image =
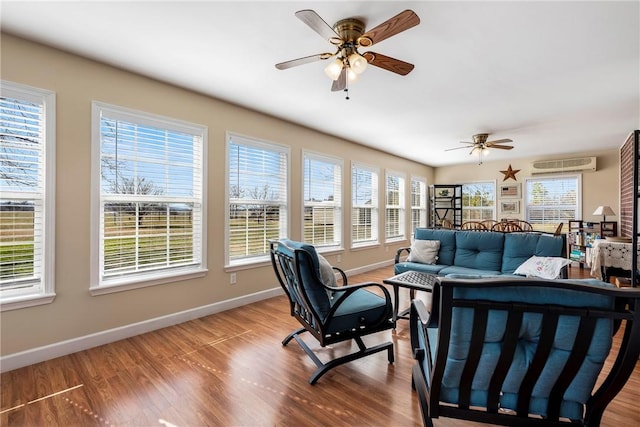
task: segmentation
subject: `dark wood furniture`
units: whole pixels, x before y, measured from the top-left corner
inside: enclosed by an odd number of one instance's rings
[[[623,388],[633,371],[640,353],[640,289],[620,288],[569,281],[525,279],[482,279],[470,280],[438,278],[432,292],[432,313],[428,313],[419,300],[413,301],[410,321],[412,346],[416,360],[412,376],[425,426],[433,426],[432,418],[447,417],[500,425],[517,426],[598,426],[606,407]],[[619,329],[625,332],[620,346],[611,350],[611,338]],[[595,382],[606,358],[613,361],[608,372],[602,371],[600,375],[605,380]]]
[[[393,318],[394,324],[399,318],[404,319],[409,319],[408,314],[410,310],[410,306],[399,313],[399,298],[400,288],[405,288],[410,290],[410,300],[414,300],[416,291],[422,291],[431,292],[432,288],[437,276],[432,274],[415,271],[407,271],[383,280],[383,283],[388,284],[393,286],[394,292]]]
[[[439,228],[444,226],[443,220],[447,219],[448,228],[459,228],[462,223],[462,185],[457,184],[455,185],[430,185],[430,228]]]
[[[330,370],[345,363],[383,351],[387,351],[389,364],[394,362],[393,342],[386,342],[370,347],[365,345],[361,337],[393,328],[395,324],[392,319],[393,306],[389,292],[383,285],[371,282],[352,285],[345,283],[339,287],[329,287],[322,282],[318,257],[314,246],[284,239],[270,242],[270,254],[273,270],[289,301],[290,313],[302,326],[285,337],[281,344],[286,345],[294,338],[317,367],[309,379],[309,384],[315,384],[320,377]],[[341,342],[353,340],[358,347],[357,351],[322,362],[300,336],[306,332],[310,333],[322,347]]]

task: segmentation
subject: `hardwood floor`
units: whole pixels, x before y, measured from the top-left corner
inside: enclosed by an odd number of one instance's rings
[[[328,373],[313,387],[307,381],[315,366],[294,341],[284,348],[280,341],[299,324],[290,317],[285,297],[277,297],[250,305],[5,373],[0,376],[0,426],[200,426],[416,426],[421,425],[419,409],[410,383],[412,360],[408,336],[408,322],[400,320],[396,332],[387,331],[364,339],[369,344],[392,340],[395,346],[396,362],[390,366],[384,352],[339,367]],[[605,412],[602,425],[608,427],[640,426],[640,363],[631,379]],[[320,358],[342,354],[350,349],[346,343],[322,349],[309,336],[306,342],[317,351]],[[393,274],[390,267],[350,278],[349,282],[379,281]],[[472,426],[480,424],[439,418],[435,426]],[[574,268],[569,270],[572,277],[585,275],[587,271]],[[401,301],[408,303],[408,295],[401,295]]]

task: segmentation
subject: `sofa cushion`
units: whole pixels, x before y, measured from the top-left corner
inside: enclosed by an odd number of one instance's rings
[[[474,301],[479,299],[506,302],[531,302],[543,305],[559,303],[577,307],[611,308],[614,300],[609,296],[589,295],[565,289],[551,291],[547,288],[532,288],[513,282],[515,286],[488,293],[486,289],[478,288],[455,289],[454,298]],[[565,394],[561,407],[561,416],[574,419],[582,419],[583,405],[589,398],[594,383],[611,347],[613,324],[610,319],[598,319],[593,339],[589,347],[586,360]],[[551,363],[543,369],[542,376],[551,380],[542,380],[534,387],[530,412],[542,415],[546,414],[546,405],[551,387],[570,354],[579,323],[575,317],[567,315],[560,317],[550,356]],[[523,319],[519,334],[520,340],[514,355],[514,360],[503,384],[503,395],[500,401],[502,407],[516,410],[518,387],[533,357],[542,326],[542,314],[526,313]],[[460,381],[468,353],[470,343],[473,309],[459,308],[452,324],[447,367],[442,385],[442,400],[453,403],[457,402]],[[488,316],[484,347],[472,385],[471,405],[486,406],[486,394],[499,353],[499,347],[505,331],[506,312],[491,309]],[[608,286],[602,282],[597,286]]]
[[[433,274],[438,274],[444,268],[449,266],[438,264],[428,264],[409,262],[401,262],[394,265],[394,274],[398,274],[402,273],[406,271],[416,271],[428,273]]]
[[[528,232],[526,233],[506,233],[505,235],[504,248],[501,271],[506,274],[513,274],[516,269],[536,253],[536,250],[540,236],[540,233],[534,233]]]
[[[417,228],[415,234],[415,240],[436,240],[440,241],[440,248],[438,254],[438,263],[444,265],[453,265],[456,247],[456,236],[457,230],[437,229]]]
[[[473,276],[476,278],[483,278],[500,276],[501,272],[498,270],[487,270],[474,268],[462,267],[456,265],[452,265],[441,269],[438,273],[438,275],[448,277],[452,275],[455,277],[466,276],[470,278]]]
[[[558,236],[546,234],[540,234],[538,242],[534,255],[541,256],[553,256],[558,257],[563,255],[563,251],[565,248],[565,241],[562,236]]]
[[[504,234],[495,232],[467,231],[458,231],[456,234],[456,248],[454,261],[451,265],[481,270],[501,272],[502,267],[502,259],[504,243]],[[446,264],[441,260],[441,264]]]

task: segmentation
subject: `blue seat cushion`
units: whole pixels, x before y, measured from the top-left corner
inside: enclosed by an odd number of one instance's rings
[[[398,274],[402,273],[406,271],[418,271],[433,274],[438,274],[443,268],[447,267],[446,265],[436,264],[425,264],[413,262],[401,262],[394,265],[394,274]]]
[[[562,255],[563,245],[563,241],[562,236],[555,236],[532,232],[524,233],[506,233],[504,239],[504,247],[501,270],[505,274],[513,274],[516,269],[523,263],[533,256],[537,256],[554,257]]]
[[[474,268],[462,267],[454,265],[455,266],[448,266],[440,270],[439,273],[440,276],[447,276],[451,275],[464,276],[476,276],[473,278],[492,277],[498,276],[502,273],[498,270],[490,270],[478,269]]]
[[[454,297],[458,299],[498,301],[503,302],[527,302],[546,305],[558,304],[577,307],[611,308],[613,301],[611,297],[555,288],[536,288],[518,285],[500,289],[494,288],[481,289],[477,288],[459,289],[454,290]],[[612,321],[608,319],[598,319],[585,361],[564,396],[560,416],[572,419],[582,419],[583,405],[588,399],[611,347],[613,327]],[[560,371],[569,358],[580,320],[574,316],[564,315],[559,318],[557,330],[549,360],[534,388],[530,412],[545,416],[548,396]],[[472,328],[473,308],[454,308],[454,319],[452,324],[447,363],[442,384],[442,400],[451,403],[457,403],[460,380],[469,349]],[[517,392],[534,355],[542,326],[542,314],[525,313],[519,335],[519,340],[512,365],[503,384],[501,407],[516,410]],[[485,407],[487,403],[487,392],[492,374],[499,358],[507,315],[505,311],[491,310],[489,316],[482,354],[472,385],[471,405]],[[603,282],[591,280],[586,282],[597,286],[610,286]]]
[[[504,233],[492,232],[466,231],[458,231],[455,235],[456,241],[455,261],[451,265],[479,270],[492,271],[496,271],[500,272],[502,269],[502,260],[504,241]],[[441,259],[439,262],[444,263]]]
[[[358,289],[346,298],[340,305],[327,325],[327,333],[334,333],[357,329],[364,325],[371,325],[380,322],[385,314],[386,308],[386,299],[365,289]],[[340,291],[334,293],[334,297],[331,301],[336,301],[344,292]]]

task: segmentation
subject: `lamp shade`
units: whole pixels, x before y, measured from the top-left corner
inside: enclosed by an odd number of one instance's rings
[[[615,213],[610,206],[598,206],[596,210],[593,213],[593,215],[604,215],[602,216],[611,215],[616,215]]]

